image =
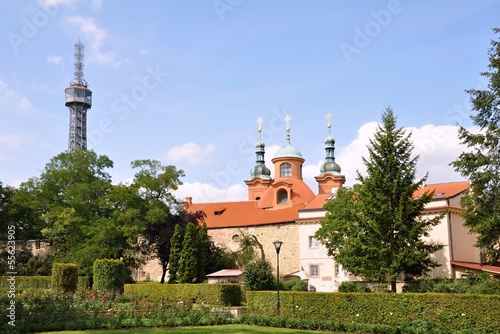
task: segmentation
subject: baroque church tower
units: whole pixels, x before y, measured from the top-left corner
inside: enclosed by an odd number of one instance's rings
[[[331,112],[326,117],[327,119],[328,135],[324,141],[325,145],[326,156],[325,161],[320,168],[320,175],[315,177],[315,178],[318,183],[318,194],[323,194],[328,193],[335,194],[340,187],[345,183],[345,176],[341,174],[341,169],[340,165],[335,162],[335,158],[334,154],[335,148],[335,139],[331,135],[330,130],[331,132]]]

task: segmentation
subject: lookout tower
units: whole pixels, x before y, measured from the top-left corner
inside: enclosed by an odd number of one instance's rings
[[[87,83],[84,79],[83,70],[84,46],[79,40],[75,45],[75,70],[74,74],[75,76],[74,80],[70,82],[70,86],[65,89],[65,105],[69,108],[70,114],[68,149],[71,153],[79,149],[87,149],[87,110],[91,109],[92,101],[92,91],[87,87]]]

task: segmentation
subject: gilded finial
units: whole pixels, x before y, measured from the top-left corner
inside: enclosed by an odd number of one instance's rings
[[[257,121],[258,125],[258,131],[259,133],[262,132],[262,127],[263,119],[262,117],[258,117]]]
[[[288,134],[290,131],[290,121],[292,118],[287,114],[284,120],[285,120],[286,124],[286,130]]]

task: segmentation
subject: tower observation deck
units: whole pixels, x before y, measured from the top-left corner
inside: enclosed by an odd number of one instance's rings
[[[87,111],[91,108],[92,102],[92,91],[87,87],[87,83],[84,79],[83,72],[84,46],[79,40],[75,45],[75,64],[74,80],[70,82],[70,86],[65,89],[65,105],[69,108],[70,114],[69,136],[68,145],[68,151],[73,152],[79,149],[87,149]]]

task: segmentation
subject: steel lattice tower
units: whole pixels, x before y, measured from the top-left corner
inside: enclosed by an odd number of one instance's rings
[[[74,71],[75,78],[65,90],[65,105],[69,108],[70,114],[68,149],[71,153],[79,149],[87,149],[87,110],[91,109],[92,101],[92,91],[87,88],[87,83],[84,79],[83,70],[84,46],[79,40],[75,45],[75,73]]]

